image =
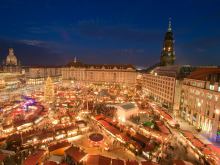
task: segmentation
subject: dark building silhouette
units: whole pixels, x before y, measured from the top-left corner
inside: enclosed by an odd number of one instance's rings
[[[174,43],[173,34],[171,26],[171,19],[169,19],[169,22],[168,29],[165,35],[163,46],[160,58],[160,65],[162,66],[173,65],[175,61],[176,58],[174,50]]]

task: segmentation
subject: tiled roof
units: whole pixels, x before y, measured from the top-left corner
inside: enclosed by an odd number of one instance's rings
[[[73,147],[68,148],[65,152],[67,155],[71,157],[74,161],[79,162],[87,155],[85,152],[81,150],[77,147],[71,146]]]
[[[187,77],[187,78],[201,80],[207,80],[207,76],[209,75],[218,74],[219,76],[220,72],[220,68],[216,67],[212,67],[208,68],[209,67],[204,67],[202,68],[198,68],[194,70],[196,71],[190,72],[192,73],[188,76]]]
[[[124,161],[119,159],[112,159],[112,165],[124,165]]]
[[[71,145],[69,142],[60,142],[62,143],[58,143],[54,145],[48,147],[48,149],[50,152],[54,151],[58,149],[67,147]]]
[[[133,69],[137,70],[136,69],[133,65],[129,64],[86,64],[79,62],[72,61],[70,62],[66,65],[64,66],[68,67],[72,66],[78,68],[88,68],[92,69],[90,68],[99,69],[115,69],[113,68],[120,69],[127,69],[129,68]]]
[[[99,155],[89,155],[87,159],[86,165],[110,165],[111,163],[111,159],[110,158]]]
[[[142,160],[141,165],[159,165],[159,164],[154,162],[148,161],[143,161]]]
[[[126,161],[126,165],[138,165],[140,164],[136,161],[132,160],[128,161],[130,160]]]
[[[33,154],[29,155],[31,156],[28,156],[26,160],[24,160],[24,165],[36,165],[40,160],[40,158],[41,160],[46,151],[44,150],[38,150],[38,151]]]

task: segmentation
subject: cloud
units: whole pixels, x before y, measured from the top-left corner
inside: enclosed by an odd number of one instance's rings
[[[33,46],[43,46],[47,43],[42,41],[36,40],[29,40],[25,39],[23,40],[19,40],[18,42],[28,45]]]
[[[65,63],[66,61],[65,57],[60,54],[54,52],[52,48],[52,44],[51,46],[51,48],[49,44],[46,45],[46,43],[34,40],[20,40],[4,39],[0,39],[0,44],[2,49],[1,51],[2,55],[1,56],[2,60],[5,58],[8,53],[8,50],[6,50],[10,47],[13,47],[14,49],[15,54],[20,61],[21,61],[22,65],[61,65]]]

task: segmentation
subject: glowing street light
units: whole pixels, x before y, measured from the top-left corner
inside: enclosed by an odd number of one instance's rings
[[[215,111],[216,114],[219,114],[220,112],[219,108],[218,110],[217,108]]]

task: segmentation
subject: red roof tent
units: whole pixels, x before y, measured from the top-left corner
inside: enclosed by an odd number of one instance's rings
[[[7,154],[4,154],[0,153],[0,162],[4,161],[4,160],[7,156]]]
[[[94,118],[97,120],[104,119],[106,117],[102,114],[98,115]]]
[[[86,165],[110,165],[111,163],[111,159],[110,158],[99,155],[89,155],[86,162]]]
[[[194,137],[194,135],[189,131],[187,131],[183,130],[182,132],[184,136],[188,139],[193,139]]]
[[[150,139],[146,137],[145,136],[138,133],[136,133],[133,137],[139,141],[144,143],[147,144],[148,143]]]
[[[159,165],[159,164],[154,162],[148,161],[144,161],[140,163],[142,164],[140,165]]]
[[[205,146],[204,143],[202,143],[199,139],[195,138],[190,140],[193,145],[198,148],[201,148]]]
[[[109,123],[104,120],[99,120],[98,122],[104,126],[107,130],[111,132],[111,133],[117,135],[115,134],[120,134],[120,131],[114,127],[109,124]]]
[[[212,74],[216,74],[220,73],[220,68],[210,67],[204,67],[202,68],[197,68],[195,71],[191,72],[189,76],[187,76],[187,78],[192,79],[206,80],[207,75]]]
[[[156,123],[162,133],[166,134],[170,134],[170,130],[160,121],[156,121]]]
[[[217,157],[220,157],[220,148],[215,146],[212,144],[211,144],[206,145],[219,156]]]
[[[43,164],[46,165],[59,165],[55,162],[51,161],[47,161]]]
[[[71,145],[69,142],[65,141],[63,142],[61,142],[54,145],[52,145],[48,147],[49,152],[50,152],[54,151],[58,149],[67,147]]]
[[[163,117],[167,120],[173,120],[173,119],[170,115],[165,112],[160,108],[158,108],[158,109]]]
[[[138,165],[140,164],[136,161],[128,161],[130,160],[126,161],[126,165]]]
[[[87,154],[79,149],[78,147],[72,147],[68,148],[65,152],[67,156],[68,155],[76,162],[80,162]]]
[[[42,132],[39,137],[40,140],[43,140],[44,139],[53,137],[53,132]]]
[[[33,154],[29,155],[25,161],[24,159],[24,165],[35,165],[40,162],[42,157],[45,155],[46,151],[44,150],[39,150]]]
[[[194,165],[192,163],[181,160],[173,160],[173,165],[191,165],[189,164]]]
[[[124,161],[119,159],[112,159],[112,165],[124,165]]]
[[[129,138],[125,133],[120,133],[119,136],[120,138],[127,142],[131,140],[130,136]]]

